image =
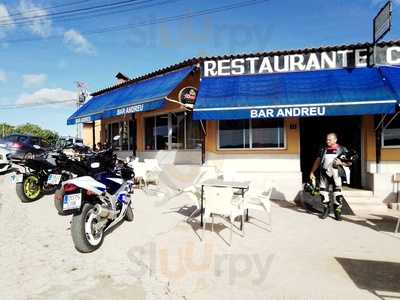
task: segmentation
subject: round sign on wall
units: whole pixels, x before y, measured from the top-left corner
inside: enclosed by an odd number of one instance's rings
[[[179,101],[184,104],[194,104],[197,96],[197,88],[193,87],[186,87],[180,90],[178,97],[179,97]]]

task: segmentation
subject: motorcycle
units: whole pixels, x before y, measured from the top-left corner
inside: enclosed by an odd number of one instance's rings
[[[97,161],[101,162],[102,170],[110,170],[114,167],[115,157],[111,148],[97,153],[80,153],[80,159],[73,159],[69,157],[60,150],[54,153],[47,153],[46,156],[34,159],[30,159],[20,160],[10,157],[11,160],[17,170],[15,174],[11,176],[11,181],[16,184],[16,193],[22,202],[30,202],[38,200],[45,194],[50,194],[56,192],[61,186],[62,182],[75,177],[91,175],[90,162]],[[49,155],[53,160],[52,162],[48,159]]]
[[[16,193],[22,202],[30,202],[38,200],[45,194],[53,193],[61,182],[70,179],[71,175],[70,173],[60,169],[57,165],[52,163],[47,160],[42,158],[43,159],[32,159],[18,160],[12,159],[12,162],[17,170],[11,177],[11,181],[16,184]]]
[[[57,196],[62,204],[63,215],[73,215],[71,225],[71,231],[72,239],[76,249],[81,252],[86,253],[97,250],[103,243],[105,233],[123,220],[132,221],[134,217],[131,205],[131,196],[133,192],[134,174],[133,169],[125,164],[121,164],[116,167],[115,173],[105,172],[99,172],[94,178],[90,176],[85,176],[72,179],[63,183],[62,193]],[[100,165],[95,162],[90,165],[95,169]]]
[[[75,175],[72,177],[92,176],[90,177],[98,178],[98,174],[102,174],[110,172],[114,169],[116,162],[116,156],[113,152],[112,146],[101,151],[95,152],[85,152],[74,155],[74,159],[69,159],[63,162],[62,168],[70,171]],[[59,215],[65,215],[62,206],[63,191],[60,186],[55,193],[54,201],[54,205]],[[99,165],[98,168],[94,169],[90,166],[94,162]],[[66,155],[61,151],[62,156],[66,157]]]

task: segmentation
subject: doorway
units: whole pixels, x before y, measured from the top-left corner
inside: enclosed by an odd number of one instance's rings
[[[351,166],[350,186],[354,188],[362,188],[361,177],[361,161],[362,157],[361,146],[361,117],[357,116],[342,116],[340,117],[303,118],[300,119],[300,155],[301,169],[303,182],[307,182],[309,179],[309,174],[315,159],[318,155],[320,149],[325,146],[326,135],[332,132],[336,133],[338,138],[338,144],[345,146],[346,148],[355,150],[359,154],[360,158]]]

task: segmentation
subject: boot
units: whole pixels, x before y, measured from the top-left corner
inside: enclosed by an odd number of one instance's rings
[[[341,221],[342,220],[341,213],[341,208],[336,208],[334,211],[335,218],[337,221]]]
[[[341,221],[342,220],[341,216],[342,210],[341,212],[342,204],[344,199],[342,195],[339,195],[335,196],[334,210],[334,214],[335,218],[337,221]]]
[[[328,217],[329,213],[329,206],[324,206],[324,208],[323,212],[320,216],[321,219],[326,219]]]

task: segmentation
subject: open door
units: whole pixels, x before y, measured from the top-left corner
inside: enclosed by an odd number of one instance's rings
[[[320,149],[326,145],[325,139],[327,134],[333,132],[337,134],[338,138],[338,143],[349,149],[353,149],[359,154],[360,159],[352,165],[351,170],[350,187],[357,188],[361,188],[361,118],[358,116],[343,116],[341,117],[302,118],[300,120],[300,153],[301,169],[303,178],[303,182],[307,182],[312,165],[319,152]]]

